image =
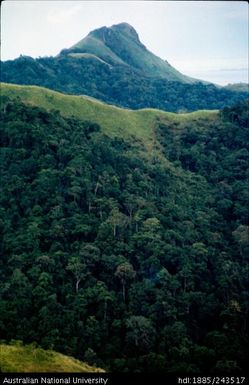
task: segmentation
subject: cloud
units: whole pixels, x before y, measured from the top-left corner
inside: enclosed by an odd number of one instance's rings
[[[228,9],[225,15],[227,19],[234,20],[239,20],[237,21],[244,20],[248,20],[248,4],[245,2],[241,2],[237,8],[233,7],[233,8]]]
[[[69,21],[73,18],[72,17],[76,16],[78,12],[82,10],[84,4],[80,3],[76,4],[70,7],[69,7],[67,1],[66,3],[66,7],[59,9],[58,10],[58,6],[51,9],[49,11],[47,15],[47,20],[49,23],[56,24],[63,24]]]
[[[248,74],[248,68],[222,68],[218,71],[222,71],[233,72],[231,71],[240,72],[247,72]]]

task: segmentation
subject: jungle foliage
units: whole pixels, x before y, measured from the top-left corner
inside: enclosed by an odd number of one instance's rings
[[[220,109],[233,104],[248,97],[248,92],[239,91],[227,88],[218,87],[213,84],[206,84],[201,82],[191,83],[185,83],[178,81],[172,81],[157,77],[149,76],[131,66],[116,64],[112,66],[105,63],[93,55],[85,56],[79,53],[79,57],[70,55],[71,50],[63,50],[60,55],[53,57],[34,58],[23,56],[11,61],[1,62],[1,82],[28,85],[38,85],[69,94],[86,95],[99,99],[107,103],[131,109],[152,108],[175,112],[193,111],[201,109]],[[74,49],[74,55],[77,55],[78,50]]]
[[[154,160],[140,156],[133,143],[121,138],[107,136],[97,124],[72,117],[62,117],[58,110],[49,112],[39,107],[25,105],[21,101],[3,97],[1,105],[1,199],[0,320],[0,339],[19,339],[27,343],[37,342],[43,348],[50,348],[111,371],[136,372],[239,373],[246,369],[248,336],[248,174],[248,105],[244,102],[220,112],[212,122],[196,120],[158,124],[156,134],[165,157]]]

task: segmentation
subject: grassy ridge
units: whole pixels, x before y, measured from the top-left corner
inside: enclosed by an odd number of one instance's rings
[[[137,140],[143,144],[147,150],[151,151],[155,144],[155,137],[154,130],[158,122],[166,124],[173,121],[178,122],[183,122],[187,120],[212,119],[216,117],[218,111],[198,111],[185,114],[178,114],[151,109],[134,110],[124,109],[118,107],[105,104],[95,99],[84,96],[77,96],[67,95],[44,88],[36,86],[24,86],[2,83],[1,86],[1,94],[11,97],[19,97],[23,102],[42,107],[48,110],[59,110],[64,117],[74,116],[80,119],[89,120],[99,124],[107,135],[121,137],[125,139],[133,139]]]
[[[24,346],[0,344],[0,371],[5,373],[10,372],[23,372],[21,373],[29,372],[33,373],[38,372],[104,372],[104,370],[94,367],[92,367],[85,363],[68,356],[49,350],[45,350],[33,346],[32,344]]]

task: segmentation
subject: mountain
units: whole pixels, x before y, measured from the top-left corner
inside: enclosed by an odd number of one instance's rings
[[[92,55],[96,60],[100,60],[109,65],[124,65],[139,71],[145,76],[162,78],[171,81],[176,81],[186,83],[191,83],[198,82],[198,79],[193,79],[182,74],[172,67],[168,62],[163,60],[152,53],[140,42],[138,34],[133,27],[126,23],[119,24],[109,28],[105,27],[90,32],[88,36],[76,44],[67,51],[71,56],[78,57],[84,57],[85,54]]]
[[[56,352],[51,350],[45,350],[38,347],[33,344],[27,345],[23,345],[19,342],[14,343],[13,340],[11,345],[0,343],[0,372],[3,373],[26,373],[51,373],[60,372],[58,373],[68,372],[75,373],[104,372],[104,370],[94,367],[68,356]]]
[[[242,375],[246,372],[248,359],[248,193],[249,115],[248,104],[244,101],[221,111],[202,111],[186,114],[175,114],[151,110],[133,111],[106,105],[86,97],[65,95],[39,87],[3,85],[1,94],[0,135],[1,182],[0,187],[0,255],[1,278],[0,295],[0,338],[9,341],[15,339],[27,344],[35,341],[41,348],[54,350],[109,371],[120,372],[153,372],[222,375]]]
[[[43,86],[51,89],[69,94],[82,95],[87,95],[117,106],[134,109],[147,108],[154,108],[172,112],[193,111],[201,109],[220,109],[235,103],[246,98],[248,93],[241,92],[220,87],[190,78],[180,73],[167,62],[154,55],[141,43],[135,30],[125,22],[108,28],[104,27],[91,32],[82,40],[70,48],[62,50],[56,57],[47,57],[34,59],[30,57],[23,56],[11,61],[1,62],[1,81],[8,83]]]

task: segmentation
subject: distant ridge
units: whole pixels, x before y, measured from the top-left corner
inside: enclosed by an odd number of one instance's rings
[[[26,56],[21,56],[17,59],[1,62],[0,80],[5,83],[25,85],[34,85],[73,95],[86,95],[118,107],[133,109],[152,108],[172,112],[187,112],[199,110],[222,109],[248,97],[248,92],[244,92],[244,88],[238,87],[222,87],[186,76],[175,69],[169,63],[150,52],[140,40],[138,34],[134,28],[127,23],[121,23],[109,27],[105,26],[91,31],[88,35],[68,49],[63,49],[54,57],[41,57],[36,59]]]
[[[248,83],[244,83],[240,82],[242,83],[238,83],[228,84],[228,85],[223,88],[225,88],[229,90],[240,92],[242,92],[249,93],[249,85]]]

